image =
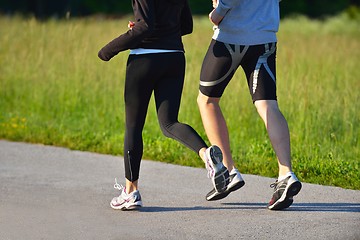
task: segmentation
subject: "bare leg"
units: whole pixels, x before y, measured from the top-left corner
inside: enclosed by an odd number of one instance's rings
[[[234,162],[231,155],[229,135],[225,119],[224,118],[221,109],[219,105],[220,98],[211,98],[206,96],[200,92],[199,93],[197,100],[204,127],[208,138],[212,145],[216,145],[219,146],[223,153],[223,162],[229,172],[234,168]]]
[[[137,180],[133,182],[132,182],[127,179],[126,180],[126,193],[128,193],[128,194],[134,191],[138,190],[138,180]]]
[[[206,164],[206,159],[204,158],[204,154],[206,150],[206,148],[202,148],[198,151],[200,152],[198,153],[201,159],[203,160],[204,164]]]
[[[276,100],[260,100],[259,101],[255,101],[255,105],[260,116],[263,120],[265,124],[271,143],[276,154],[278,159],[279,171],[279,176],[283,176],[290,171],[292,171],[291,163],[290,142],[290,138],[288,126],[287,122],[283,115],[280,111]]]

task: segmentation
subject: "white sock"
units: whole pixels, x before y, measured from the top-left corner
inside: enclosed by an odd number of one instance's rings
[[[295,179],[296,177],[294,173],[295,172],[290,171],[288,172],[284,175],[278,177],[278,181],[281,181],[285,179],[290,176],[294,177]]]
[[[231,175],[232,174],[239,173],[240,175],[240,172],[238,171],[239,170],[234,167],[229,174]]]
[[[229,175],[237,174],[237,178],[238,177],[240,181],[244,181],[244,180],[241,174],[238,169],[237,169],[234,167],[229,174],[231,174]]]

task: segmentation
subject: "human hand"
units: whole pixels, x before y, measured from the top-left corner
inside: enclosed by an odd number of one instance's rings
[[[218,0],[212,0],[213,9],[214,8],[216,8],[218,4]]]
[[[218,26],[222,20],[223,18],[223,16],[219,15],[216,11],[216,9],[213,9],[209,14],[209,19],[214,25]]]
[[[130,30],[135,26],[135,22],[129,21],[128,26],[128,27]]]

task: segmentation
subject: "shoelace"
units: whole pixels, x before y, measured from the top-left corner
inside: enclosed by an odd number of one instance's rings
[[[116,177],[115,180],[114,188],[120,191],[122,191],[126,188],[125,187],[118,183]]]
[[[279,182],[278,181],[277,179],[274,183],[270,184],[270,188],[276,188]]]

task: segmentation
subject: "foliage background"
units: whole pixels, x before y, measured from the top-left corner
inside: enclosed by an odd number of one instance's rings
[[[127,17],[112,19],[96,16],[87,18],[51,19],[40,21],[33,17],[0,17],[0,139],[55,145],[75,149],[123,156],[124,115],[123,88],[127,53],[121,53],[109,62],[102,62],[97,57],[97,51],[107,42],[127,29]],[[359,174],[360,170],[360,97],[359,93],[360,87],[360,12],[355,9],[321,21],[300,16],[283,19],[280,25],[277,59],[277,72],[279,105],[288,121],[291,132],[292,151],[294,171],[303,182],[337,186],[360,190]],[[242,173],[276,177],[277,171],[276,159],[263,124],[251,102],[242,71],[238,71],[221,101],[231,134],[232,153],[237,165]],[[186,49],[187,69],[179,120],[191,125],[206,139],[196,103],[200,67],[212,34],[211,24],[206,16],[196,16],[194,20],[194,33],[183,38]],[[152,100],[144,131],[144,158],[176,164],[199,167],[204,167],[198,156],[174,140],[165,138],[159,128]]]

